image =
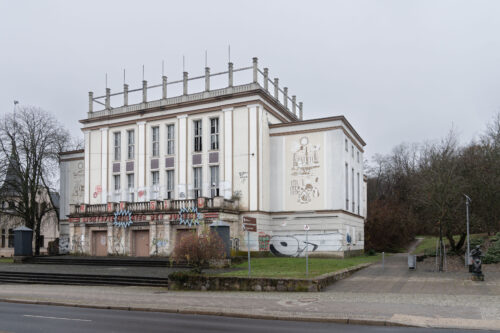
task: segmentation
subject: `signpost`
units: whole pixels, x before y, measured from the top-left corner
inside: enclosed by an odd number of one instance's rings
[[[251,270],[250,249],[250,232],[256,232],[257,230],[256,218],[248,217],[244,216],[243,219],[243,227],[244,231],[247,231],[247,240],[248,260],[248,277],[252,276],[251,275]]]
[[[310,228],[309,225],[305,224],[304,227],[306,239],[305,243],[306,243],[305,253],[306,259],[306,277],[308,277],[308,244],[308,232]]]

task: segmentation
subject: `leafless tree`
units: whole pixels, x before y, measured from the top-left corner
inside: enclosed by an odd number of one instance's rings
[[[22,219],[26,226],[34,230],[35,244],[35,254],[39,255],[40,247],[40,235],[42,219],[49,213],[55,211],[55,206],[50,193],[55,191],[58,181],[58,173],[59,153],[68,149],[71,144],[69,132],[63,128],[51,114],[36,107],[17,107],[14,112],[6,115],[0,119],[0,179],[2,183],[0,193],[1,213]],[[4,205],[3,202],[11,202],[11,205]]]

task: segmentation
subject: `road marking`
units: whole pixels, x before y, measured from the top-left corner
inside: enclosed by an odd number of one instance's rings
[[[39,318],[47,319],[62,320],[79,321],[90,322],[93,320],[81,319],[66,318],[54,317],[45,316],[31,315],[23,315],[24,317]]]

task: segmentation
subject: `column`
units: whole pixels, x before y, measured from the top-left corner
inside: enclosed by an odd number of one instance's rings
[[[111,90],[110,88],[106,88],[105,106],[105,107],[108,111],[110,108],[110,93],[111,95],[110,90]]]
[[[209,67],[205,67],[205,90],[206,92],[210,91],[210,69]]]
[[[137,188],[138,192],[145,190],[145,169],[146,153],[145,149],[146,137],[146,125],[145,127],[146,122],[138,122],[138,136],[137,134],[138,142],[138,153],[137,176]],[[146,201],[146,195],[142,195],[140,198],[137,194],[137,201]]]
[[[144,80],[142,82],[142,90],[143,98],[142,102],[145,103],[147,102],[147,82],[148,81]]]
[[[258,120],[257,122],[259,104],[248,105],[249,119],[249,172],[248,176],[249,186],[249,210],[253,211],[258,209],[258,148],[257,144],[258,140]]]
[[[89,111],[87,112],[92,113],[93,111],[93,92],[90,92],[88,93],[89,97]]]
[[[228,87],[232,87],[233,85],[233,64],[234,63],[230,62],[228,64]]]
[[[278,78],[274,78],[274,96],[277,100],[278,99],[279,87],[279,80]]]
[[[255,57],[253,59],[253,82],[256,83],[258,82],[258,59],[259,58]]]
[[[108,190],[107,192],[108,176],[108,128],[101,128],[101,186],[102,190],[101,197],[101,203],[107,203],[107,198]]]
[[[268,68],[264,68],[264,88],[267,92],[268,90],[268,80],[269,82],[268,75],[268,70],[269,72]]]
[[[85,170],[84,181],[84,203],[86,204],[90,204],[90,131],[88,130],[84,130],[84,166]]]
[[[233,133],[232,122],[232,116],[233,108],[222,109],[224,120],[224,175],[223,190],[222,188],[224,198],[229,199],[232,197],[232,175],[233,177],[232,170],[233,157],[232,152]]]
[[[166,99],[167,97],[167,76],[162,76],[162,99]]]
[[[288,109],[288,87],[284,87],[284,101],[283,103],[285,108]]]
[[[188,93],[188,72],[183,72],[183,95],[187,95]]]
[[[187,188],[187,173],[186,175],[187,162],[187,115],[182,115],[177,117],[178,121],[178,129],[177,133],[178,137],[178,146],[179,148],[177,152],[178,162],[177,172],[178,176],[178,199],[185,199],[188,197]]]
[[[129,88],[128,84],[124,84],[124,101],[123,105],[126,106],[128,105],[128,88]]]

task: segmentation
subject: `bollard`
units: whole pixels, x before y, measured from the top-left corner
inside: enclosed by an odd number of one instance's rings
[[[385,258],[385,252],[382,252],[382,267],[384,270]]]

